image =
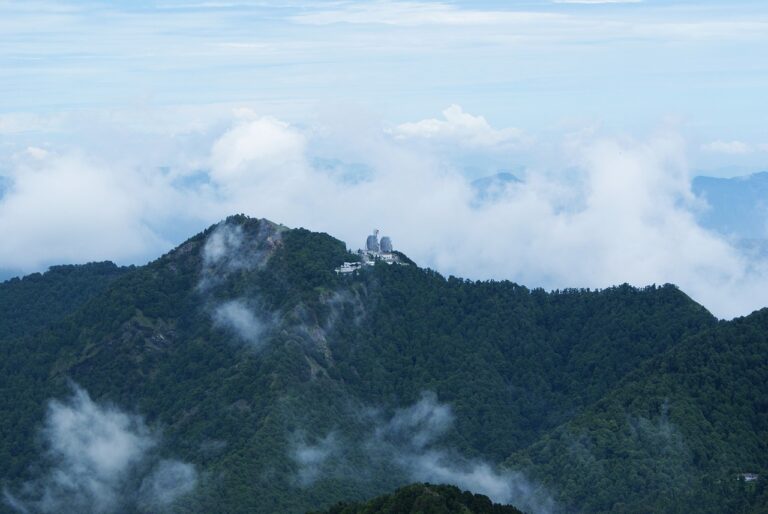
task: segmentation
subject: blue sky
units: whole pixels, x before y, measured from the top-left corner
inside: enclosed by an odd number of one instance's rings
[[[424,118],[454,103],[486,116],[493,124],[539,130],[576,120],[598,122],[625,130],[647,129],[670,117],[684,124],[693,137],[715,141],[741,141],[755,146],[768,142],[766,129],[768,73],[768,6],[765,2],[607,1],[586,0],[481,2],[331,1],[224,1],[167,0],[130,2],[0,2],[0,63],[0,112],[49,112],[76,109],[248,102],[270,105],[274,111],[297,119],[330,102],[354,102],[370,106],[392,123]]]
[[[619,283],[675,283],[719,315],[731,317],[768,304],[768,261],[745,251],[736,233],[720,233],[699,223],[713,207],[690,187],[696,173],[730,177],[768,169],[768,3],[761,1],[560,0],[494,1],[273,1],[193,0],[53,2],[0,0],[0,265],[0,273],[37,271],[55,263],[108,259],[138,264],[165,252],[191,234],[235,211],[328,232],[356,246],[375,225],[392,236],[396,247],[441,272],[480,279],[503,278],[542,287],[604,287]],[[496,183],[481,203],[471,182],[502,171],[513,171],[521,182]],[[757,237],[768,240],[767,215],[751,224]],[[757,204],[749,212],[768,213],[768,205]]]

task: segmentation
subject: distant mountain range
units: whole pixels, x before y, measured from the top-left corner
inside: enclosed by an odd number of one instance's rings
[[[768,171],[746,176],[731,178],[696,177],[691,185],[695,195],[707,202],[708,208],[699,213],[698,220],[702,226],[726,236],[747,252],[768,259]]]
[[[480,204],[490,201],[498,200],[504,192],[505,188],[512,184],[522,183],[522,180],[510,172],[500,172],[493,175],[473,180],[471,184],[475,194],[475,203]]]
[[[732,178],[720,178],[704,176],[696,176],[692,182],[692,192],[705,203],[696,211],[697,222],[703,227],[721,235],[751,256],[768,258],[768,171]],[[475,180],[471,184],[476,196],[474,200],[477,205],[498,200],[502,196],[509,185],[523,182],[517,175],[504,171]]]
[[[329,509],[340,501],[364,501],[412,482],[447,483],[529,512],[766,512],[768,495],[768,308],[729,322],[719,321],[673,285],[638,288],[622,285],[598,291],[577,289],[548,292],[504,281],[472,282],[414,266],[376,264],[349,276],[336,275],[334,268],[358,257],[331,236],[238,215],[213,226],[146,266],[122,268],[106,263],[62,267],[0,284],[0,477],[5,492],[0,512],[302,512]],[[456,491],[438,488],[436,494],[453,498]],[[433,494],[414,485],[417,496]]]

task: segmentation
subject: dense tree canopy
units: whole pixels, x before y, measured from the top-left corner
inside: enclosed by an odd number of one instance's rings
[[[19,491],[47,465],[40,433],[49,399],[66,397],[75,382],[95,399],[143,416],[163,436],[159,452],[194,464],[206,478],[175,509],[204,512],[303,512],[386,493],[415,480],[390,460],[370,457],[383,425],[429,393],[452,414],[433,446],[468,462],[502,464],[540,484],[558,508],[569,512],[708,511],[758,512],[766,497],[764,478],[748,485],[735,479],[739,472],[768,472],[768,311],[722,323],[672,285],[633,288],[625,284],[599,291],[578,289],[548,292],[503,281],[472,282],[408,265],[377,264],[350,276],[338,276],[332,269],[355,256],[330,236],[236,215],[196,236],[149,265],[125,269],[106,264],[59,268],[0,286],[0,479],[9,491]],[[316,455],[325,458],[311,473],[302,467]],[[440,489],[442,498],[465,498],[456,489]],[[302,461],[296,448],[315,451]],[[420,485],[405,495],[424,495]]]

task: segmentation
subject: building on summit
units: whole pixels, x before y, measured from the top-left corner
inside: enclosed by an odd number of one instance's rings
[[[365,249],[360,249],[357,253],[360,258],[359,262],[345,262],[339,267],[335,269],[337,274],[351,274],[359,270],[364,266],[373,266],[376,262],[404,264],[393,250],[393,245],[390,237],[385,236],[378,240],[379,229],[375,229],[372,234],[366,238]]]
[[[380,244],[378,240],[378,236],[379,230],[375,229],[372,235],[369,235],[366,240],[366,251],[376,253],[380,252]]]

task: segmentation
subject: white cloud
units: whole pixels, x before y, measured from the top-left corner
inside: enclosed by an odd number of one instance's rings
[[[29,113],[7,113],[0,115],[0,135],[14,135],[27,132],[45,132],[56,129],[59,125],[61,121],[61,116],[45,116]]]
[[[297,479],[299,484],[303,487],[309,486],[318,480],[326,470],[325,465],[331,458],[338,455],[341,451],[341,446],[335,433],[331,432],[314,443],[307,442],[304,436],[300,435],[297,440],[292,444],[291,457],[298,466]]]
[[[414,450],[421,450],[433,443],[447,432],[453,426],[454,418],[449,405],[439,403],[435,394],[431,392],[424,392],[419,401],[408,407],[398,410],[386,423],[376,427],[375,438],[390,441],[395,441],[400,445],[406,445]]]
[[[498,471],[485,462],[461,459],[441,451],[431,451],[418,455],[403,456],[402,461],[414,481],[450,484],[475,493],[486,495],[494,501],[503,504],[512,504],[521,509],[534,514],[543,514],[555,511],[555,502],[541,487],[529,481],[522,473],[513,471]]]
[[[403,139],[410,138],[431,140],[456,144],[472,148],[492,148],[498,146],[520,144],[524,138],[522,131],[516,128],[494,129],[483,116],[475,116],[465,112],[459,105],[451,105],[442,112],[444,119],[427,119],[416,122],[405,123],[397,126],[392,132],[394,136]]]
[[[46,460],[50,465],[48,472],[37,480],[27,483],[19,494],[5,492],[8,503],[20,512],[83,512],[106,513],[123,511],[135,504],[155,510],[159,506],[166,506],[193,490],[197,482],[197,473],[192,465],[173,460],[156,461],[151,452],[159,445],[159,437],[148,428],[141,417],[125,413],[113,406],[96,404],[84,390],[76,388],[72,397],[64,402],[55,400],[50,402],[42,434],[47,446]],[[137,476],[142,486],[134,490]]]
[[[514,43],[507,47],[511,52],[523,41],[541,43],[595,42],[597,37],[603,41],[619,41],[631,36],[635,40],[657,41],[696,40],[740,40],[761,38],[766,28],[765,20],[747,16],[719,19],[696,9],[683,10],[685,16],[669,17],[669,10],[645,11],[646,16],[639,18],[616,13],[589,13],[567,11],[555,12],[532,9],[522,10],[511,8],[490,10],[467,4],[454,4],[443,2],[416,2],[376,0],[369,2],[339,2],[328,7],[311,8],[288,18],[293,22],[312,25],[351,24],[430,28],[443,26],[482,29],[472,35],[471,40],[497,43],[503,40]],[[553,0],[551,4],[574,5],[640,4],[643,0]],[[451,40],[435,34],[441,44]],[[486,38],[489,30],[495,37]]]
[[[290,173],[303,164],[305,142],[301,133],[291,128],[288,124],[271,117],[256,117],[253,119],[241,122],[221,136],[213,146],[211,159],[212,169],[212,178],[222,185],[235,187],[241,185],[257,184],[269,175],[278,174],[287,181]]]
[[[720,153],[732,155],[742,155],[750,153],[753,151],[752,146],[744,142],[735,140],[729,141],[716,140],[706,144],[702,145],[702,149],[709,152]]]
[[[203,293],[211,287],[218,284],[229,275],[237,271],[261,268],[266,264],[279,243],[281,236],[282,227],[265,223],[260,225],[258,233],[249,238],[245,237],[241,226],[225,222],[219,223],[207,237],[201,253],[203,263],[198,284],[198,291]]]
[[[197,472],[194,466],[188,463],[165,459],[157,463],[151,473],[142,480],[138,495],[139,499],[139,505],[148,512],[155,512],[166,508],[180,498],[192,492],[198,481]]]
[[[223,263],[228,271],[232,271],[243,268],[247,264],[239,257],[242,257],[240,250],[243,244],[243,235],[241,226],[233,226],[222,222],[210,235],[206,240],[202,253],[203,263],[204,267],[213,267]]]
[[[462,9],[444,2],[417,2],[374,0],[366,3],[340,3],[329,9],[322,9],[296,15],[291,17],[293,21],[304,24],[321,25],[341,23],[358,24],[377,24],[411,26],[428,25],[482,25],[508,23],[529,23],[544,20],[559,20],[560,15],[546,13],[499,10]]]
[[[44,159],[50,155],[48,151],[42,148],[38,147],[31,146],[26,149],[25,154],[33,159],[40,160]]]
[[[145,225],[146,218],[158,214],[162,204],[173,200],[173,191],[158,177],[96,163],[77,155],[52,155],[40,148],[31,148],[18,158],[9,178],[11,184],[0,202],[0,266],[28,270],[37,268],[54,258],[61,262],[112,259],[123,261],[141,258],[150,250],[158,251],[165,246],[161,238]]]
[[[555,503],[543,488],[529,481],[522,473],[510,470],[498,469],[483,460],[471,460],[438,445],[439,441],[453,426],[454,417],[450,405],[438,401],[435,393],[427,392],[415,404],[397,411],[389,420],[379,421],[371,440],[368,444],[373,458],[383,458],[390,461],[407,474],[410,480],[415,481],[450,484],[477,493],[486,495],[496,502],[514,505],[528,512],[543,514],[554,511]]]
[[[260,347],[262,343],[262,336],[267,323],[258,318],[252,309],[247,306],[244,300],[230,300],[219,305],[214,309],[213,316],[214,323],[219,326],[230,330],[243,340],[249,343],[256,348]]]
[[[495,502],[513,504],[533,514],[547,514],[553,510],[555,503],[543,487],[528,480],[522,473],[497,467],[481,459],[470,459],[441,444],[441,440],[453,429],[454,417],[450,404],[439,402],[434,392],[423,392],[420,399],[413,404],[396,410],[390,417],[379,410],[358,406],[359,420],[364,428],[361,439],[342,439],[333,431],[309,444],[303,431],[295,435],[289,445],[289,455],[297,467],[297,484],[303,488],[322,478],[342,478],[346,480],[363,481],[374,479],[383,470],[394,475],[396,482],[404,483],[416,481],[449,484],[477,493],[486,495]]]
[[[231,333],[255,350],[260,349],[266,341],[264,333],[274,321],[273,316],[258,308],[256,299],[237,298],[222,302],[215,292],[215,288],[223,283],[226,278],[239,271],[261,268],[266,264],[279,243],[282,228],[265,222],[260,223],[257,233],[246,238],[242,227],[225,221],[218,224],[208,236],[201,251],[202,265],[196,291],[204,297],[214,325]]]
[[[644,0],[552,0],[553,3],[560,4],[585,4],[589,5],[610,4],[633,4],[642,3]]]

